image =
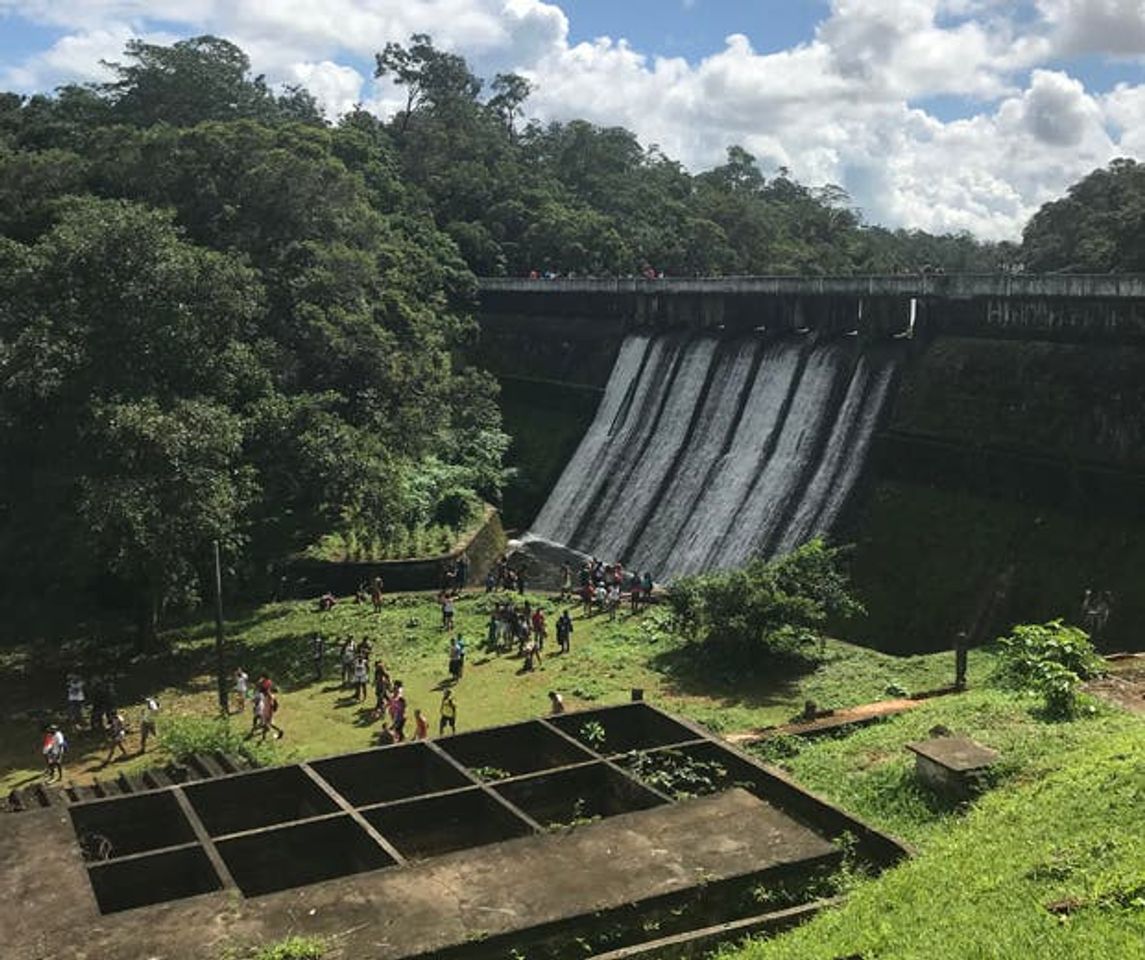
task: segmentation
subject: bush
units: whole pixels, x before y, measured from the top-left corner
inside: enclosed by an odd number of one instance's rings
[[[1007,637],[999,638],[1001,657],[995,677],[1001,685],[1042,696],[1047,715],[1056,718],[1067,718],[1076,715],[1080,703],[1078,690],[1082,681],[1098,675],[1103,665],[1085,630],[1065,625],[1060,619],[1041,624],[1018,625]]]
[[[848,579],[840,567],[840,548],[829,548],[817,538],[788,555],[768,561],[754,560],[741,569],[682,578],[672,584],[666,596],[677,629],[686,636],[741,653],[763,653],[780,656],[805,657],[809,646],[821,641],[827,620],[862,613],[863,607],[851,593]]]
[[[185,762],[191,755],[217,752],[245,757],[260,767],[274,762],[274,755],[271,747],[263,743],[245,740],[243,734],[231,726],[228,718],[188,717],[170,717],[164,719],[160,730],[160,740],[165,751],[176,761]]]

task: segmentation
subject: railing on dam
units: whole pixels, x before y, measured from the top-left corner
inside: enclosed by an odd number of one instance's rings
[[[948,274],[913,274],[826,276],[822,277],[758,276],[707,278],[564,278],[546,279],[524,278],[480,278],[480,291],[555,294],[647,294],[662,295],[730,294],[735,295],[888,297],[969,299],[976,298],[1077,298],[1115,300],[1145,298],[1145,274],[1102,275]]]
[[[506,325],[545,318],[556,325],[552,332],[575,337],[575,327],[587,321],[594,329],[681,328],[737,334],[752,331],[783,335],[787,332],[857,333],[868,337],[941,334],[1108,343],[1145,342],[1145,275],[995,275],[926,273],[877,276],[581,279],[483,278],[478,282],[483,323]]]

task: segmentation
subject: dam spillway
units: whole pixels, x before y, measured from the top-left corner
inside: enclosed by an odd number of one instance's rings
[[[901,342],[866,343],[855,337],[724,338],[670,333],[628,335],[622,342],[595,418],[530,529],[534,536],[655,573],[662,578],[739,565],[754,556],[774,556],[832,528],[857,481],[905,347]]]

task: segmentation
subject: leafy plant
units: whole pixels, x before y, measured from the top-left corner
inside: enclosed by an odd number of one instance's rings
[[[669,795],[677,800],[706,795],[720,790],[726,784],[727,770],[720,762],[701,760],[676,750],[666,750],[657,752],[637,751],[629,754],[622,762],[637,778],[651,787]]]
[[[267,743],[246,740],[231,724],[228,718],[186,717],[171,717],[164,720],[161,731],[161,742],[165,751],[173,759],[181,762],[195,754],[206,754],[217,752],[244,757],[261,767],[282,760]]]
[[[222,960],[322,960],[327,954],[327,944],[322,938],[314,937],[292,936],[260,947],[229,949],[223,953]]]
[[[471,768],[473,773],[481,779],[485,781],[492,781],[501,780],[511,776],[510,772],[494,766],[479,766]]]
[[[604,726],[598,721],[588,721],[581,725],[578,736],[580,740],[592,749],[599,752],[604,748],[607,737]]]
[[[751,752],[766,762],[777,764],[784,760],[790,759],[799,755],[805,744],[801,738],[793,735],[780,733],[773,736],[769,736],[749,746]]]
[[[1097,675],[1101,671],[1102,663],[1085,631],[1065,624],[1059,619],[1042,624],[1017,625],[1009,636],[998,639],[1001,655],[995,678],[1002,685],[1043,697],[1046,715],[1053,718],[1068,718],[1076,715],[1080,706],[1079,688],[1082,681]]]

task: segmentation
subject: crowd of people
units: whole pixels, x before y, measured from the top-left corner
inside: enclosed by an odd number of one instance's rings
[[[106,676],[95,676],[86,681],[80,672],[73,671],[67,675],[65,682],[66,720],[72,735],[101,740],[107,745],[107,753],[101,766],[108,766],[117,754],[122,757],[131,756],[127,748],[128,734],[138,731],[138,756],[146,752],[148,742],[157,732],[158,699],[151,695],[144,699],[137,725],[133,730],[125,712],[118,707],[115,680]],[[45,766],[45,776],[49,781],[62,780],[64,764],[70,745],[67,734],[59,724],[49,722],[43,726],[40,747]]]
[[[520,658],[519,675],[543,669],[545,655],[570,655],[575,625],[569,604],[579,597],[585,617],[607,614],[615,620],[625,590],[634,613],[650,600],[655,586],[649,573],[626,572],[621,564],[588,558],[575,575],[568,565],[562,566],[559,602],[550,610],[525,595],[527,569],[522,557],[501,556],[491,567],[484,583],[487,595],[499,591],[489,610],[483,648],[488,653]],[[337,644],[336,661],[340,674],[337,689],[344,697],[343,705],[359,704],[363,724],[381,724],[375,740],[382,744],[429,737],[431,723],[420,706],[412,711],[412,730],[407,730],[409,707],[405,685],[393,676],[367,636],[345,637]],[[146,752],[149,739],[157,734],[158,698],[146,697],[134,730],[117,704],[115,683],[104,675],[86,680],[76,671],[66,679],[67,722],[73,735],[84,730],[102,738],[108,749],[102,765],[129,756],[128,737],[138,730],[138,755]],[[440,629],[448,635],[447,674],[438,685],[437,735],[455,734],[459,720],[455,691],[466,673],[467,640],[456,627],[456,605],[470,577],[469,557],[464,554],[444,567],[438,599],[441,613]],[[233,693],[239,715],[251,710],[247,739],[280,739],[286,734],[278,719],[279,691],[268,673],[259,673],[253,682],[241,665],[233,672]],[[57,724],[44,724],[41,745],[48,780],[61,780],[69,742],[64,730]],[[308,641],[314,681],[324,680],[329,645],[321,632],[315,632]],[[377,612],[383,607],[383,582],[380,576],[360,586],[354,599],[361,604],[368,600]],[[564,713],[565,705],[560,692],[548,691],[550,713]],[[329,611],[338,601],[331,592],[320,597],[319,610]]]
[[[611,620],[615,620],[622,603],[623,591],[627,588],[631,612],[638,613],[644,605],[652,602],[655,586],[651,573],[646,571],[642,574],[636,571],[626,572],[621,563],[607,563],[594,557],[585,561],[578,571],[576,593],[582,602],[584,617],[607,613]],[[566,563],[561,569],[561,600],[567,599],[573,594],[572,569]]]

